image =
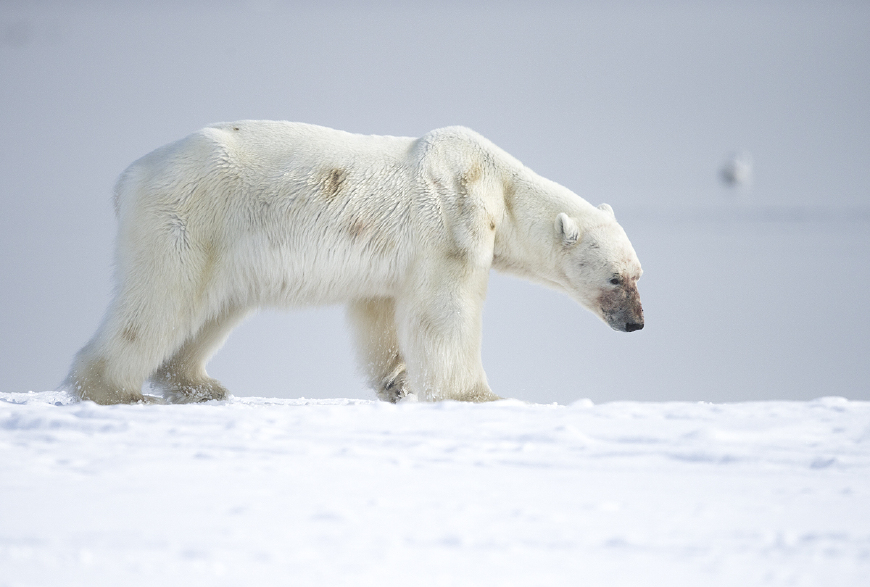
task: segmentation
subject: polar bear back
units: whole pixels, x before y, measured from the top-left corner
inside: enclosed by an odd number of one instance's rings
[[[115,203],[119,218],[118,264],[120,269],[140,251],[161,251],[169,258],[177,257],[191,271],[190,280],[203,278],[195,272],[207,273],[209,292],[231,290],[234,297],[265,304],[334,303],[353,298],[391,295],[400,282],[426,233],[438,230],[437,221],[421,227],[418,210],[429,195],[422,184],[417,139],[385,136],[363,136],[301,123],[261,121],[215,124],[155,151],[132,164],[117,182]]]

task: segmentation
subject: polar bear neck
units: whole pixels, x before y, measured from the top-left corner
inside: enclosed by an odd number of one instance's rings
[[[535,173],[515,158],[478,133],[463,127],[445,127],[427,133],[412,145],[414,156],[433,186],[432,193],[440,193],[445,186],[457,186],[440,197],[439,208],[448,211],[447,226],[463,228],[451,234],[459,247],[485,249],[478,237],[492,229],[495,233],[486,262],[497,270],[517,275],[563,289],[562,284],[553,283],[553,275],[558,274],[556,252],[560,246],[554,227],[554,221],[560,213],[568,214],[582,229],[601,220],[601,212],[568,189]]]
[[[530,279],[561,290],[563,285],[552,280],[557,273],[557,256],[552,253],[558,249],[558,237],[554,228],[554,222],[559,213],[565,213],[577,222],[582,231],[599,219],[600,211],[570,190],[537,174],[510,157],[502,167],[504,214],[497,230],[494,250],[493,269]]]
[[[492,251],[492,267],[500,271],[510,273],[562,289],[562,284],[553,282],[553,276],[559,273],[557,269],[558,259],[554,252],[560,247],[554,228],[554,221],[560,213],[565,213],[576,222],[582,231],[603,220],[603,213],[567,188],[537,174],[508,153],[478,133],[463,127],[447,127],[432,131],[420,139],[419,148],[427,154],[421,158],[435,161],[457,175],[463,190],[471,191],[480,199],[489,219],[494,223],[495,235]]]

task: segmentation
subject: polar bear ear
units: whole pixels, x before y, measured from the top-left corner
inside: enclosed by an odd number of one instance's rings
[[[603,203],[598,206],[598,209],[604,211],[608,213],[615,218],[615,216],[614,212],[612,208],[609,204],[605,203]]]
[[[574,220],[564,213],[560,213],[555,220],[555,226],[557,234],[561,237],[564,245],[570,245],[575,243],[579,240],[580,234],[579,228]]]

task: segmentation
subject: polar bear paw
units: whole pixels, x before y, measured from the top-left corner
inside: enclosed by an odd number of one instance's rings
[[[213,400],[227,400],[230,396],[229,392],[218,380],[208,377],[197,379],[182,380],[164,377],[151,383],[162,390],[165,400],[169,403],[175,404],[203,402]]]
[[[400,362],[390,373],[381,380],[376,389],[376,393],[381,400],[396,403],[401,400],[407,398],[411,393],[407,381],[407,373],[405,364]]]
[[[120,384],[110,379],[107,375],[107,364],[105,360],[95,359],[82,359],[77,361],[66,380],[62,383],[62,388],[81,400],[94,402],[102,405],[143,403],[148,401],[141,392],[140,386]]]

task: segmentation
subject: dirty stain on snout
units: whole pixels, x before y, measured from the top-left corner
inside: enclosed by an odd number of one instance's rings
[[[642,329],[644,325],[643,309],[635,280],[624,280],[621,284],[614,288],[602,292],[598,300],[602,314],[607,323],[615,330],[629,332]]]

